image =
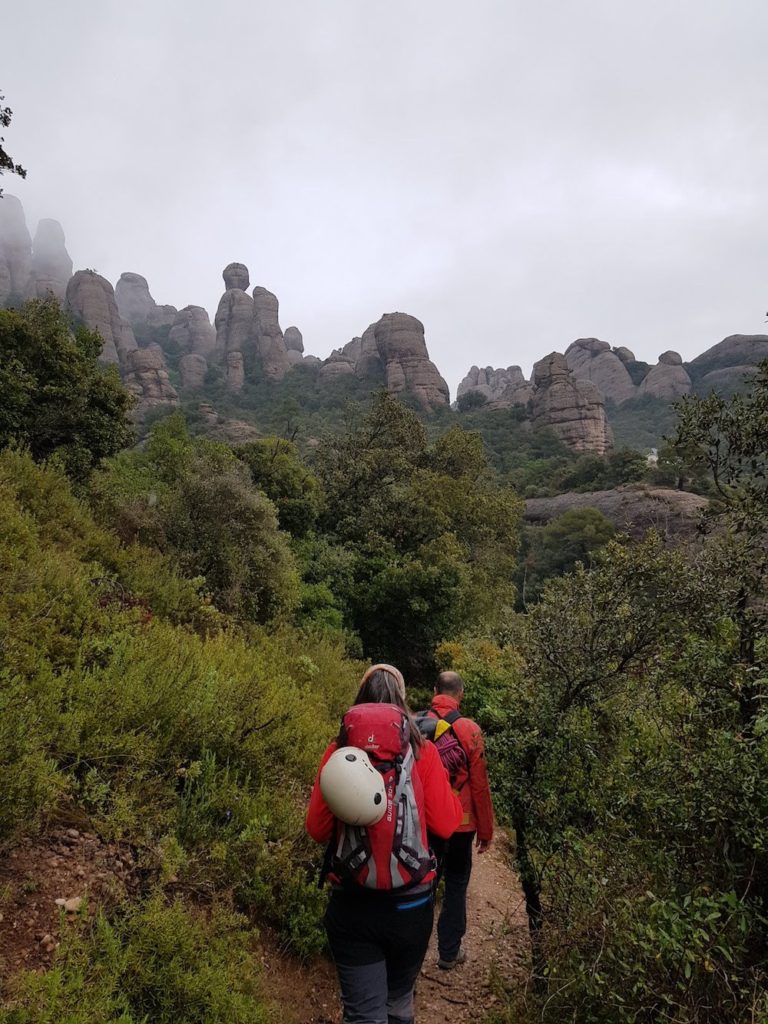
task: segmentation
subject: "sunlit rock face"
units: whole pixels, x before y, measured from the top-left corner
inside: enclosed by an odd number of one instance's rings
[[[140,274],[129,272],[123,272],[114,290],[119,312],[124,319],[134,327],[145,325],[152,326],[169,326],[173,324],[177,313],[176,308],[170,305],[158,305],[150,293],[147,280]]]
[[[4,306],[10,302],[20,303],[36,294],[32,269],[32,244],[21,202],[14,196],[6,194],[0,200],[0,306]]]
[[[639,396],[648,396],[671,401],[691,392],[692,388],[691,378],[682,364],[682,358],[677,352],[668,351],[659,355],[659,362],[649,372],[639,386],[638,391]]]
[[[578,380],[569,369],[565,356],[559,353],[552,353],[534,365],[532,403],[532,424],[535,429],[551,427],[572,450],[604,454],[612,445],[612,433],[606,417],[603,400],[596,386],[588,381]]]
[[[576,339],[566,350],[565,358],[568,365],[578,379],[592,381],[605,398],[620,404],[636,396],[637,388],[633,382],[625,364],[626,360],[621,358],[617,351],[612,350],[609,343],[595,338]],[[622,350],[631,357],[629,349]]]
[[[62,226],[55,220],[46,218],[39,221],[33,242],[32,267],[36,297],[43,298],[50,292],[62,303],[65,298],[67,285],[72,275],[73,264],[66,248],[65,237]]]
[[[102,338],[103,346],[100,358],[102,362],[125,365],[127,354],[138,347],[131,327],[120,316],[112,286],[106,279],[90,270],[82,270],[75,273],[68,283],[65,301],[68,309],[91,330],[97,331]]]

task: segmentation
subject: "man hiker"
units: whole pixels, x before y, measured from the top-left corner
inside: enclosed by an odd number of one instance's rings
[[[494,817],[482,733],[479,726],[471,719],[461,716],[460,707],[464,692],[464,685],[459,673],[448,671],[438,675],[434,696],[428,716],[437,720],[437,731],[445,730],[442,735],[447,739],[448,726],[459,746],[461,755],[459,761],[449,753],[444,759],[454,791],[459,797],[462,807],[462,820],[456,832],[435,851],[442,858],[445,883],[444,897],[438,923],[438,967],[448,971],[467,959],[461,944],[466,930],[466,895],[472,867],[472,843],[481,855],[487,850],[493,837]],[[443,744],[439,738],[437,744],[439,751]]]

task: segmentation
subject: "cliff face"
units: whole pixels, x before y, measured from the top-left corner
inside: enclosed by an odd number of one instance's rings
[[[98,332],[103,340],[101,360],[107,363],[125,365],[128,353],[138,347],[131,327],[120,317],[112,285],[105,279],[91,270],[83,270],[78,272],[71,278],[66,291],[66,305],[70,312],[90,329]]]
[[[142,275],[135,273],[123,272],[115,288],[115,297],[121,317],[134,327],[145,325],[154,326],[169,326],[173,324],[177,313],[176,308],[170,305],[159,306],[150,293],[147,281]]]
[[[573,451],[603,454],[612,446],[612,435],[606,416],[602,398],[596,386],[590,382],[576,379],[569,368],[564,355],[557,353],[552,353],[534,365],[532,404],[532,425],[536,428],[551,427]]]
[[[39,222],[33,243],[28,229],[22,204],[15,196],[5,194],[0,203],[0,309],[11,302],[18,303],[33,298],[43,298],[50,291],[63,302],[67,284],[72,274],[72,262],[66,249],[63,229],[57,221],[45,218]]]
[[[631,357],[632,353],[626,349],[622,349],[623,359],[618,350],[612,350],[609,343],[595,338],[577,339],[566,349],[565,356],[568,365],[578,379],[588,380],[594,383],[603,396],[619,404],[635,396],[638,391],[625,365],[627,355]]]
[[[531,396],[532,387],[525,379],[519,366],[495,369],[489,366],[484,368],[473,366],[459,385],[457,391],[457,400],[466,394],[477,392],[485,398],[490,408],[502,408],[514,405],[526,405]]]

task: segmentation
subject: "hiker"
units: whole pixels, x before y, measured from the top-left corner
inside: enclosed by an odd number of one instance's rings
[[[427,833],[448,839],[460,823],[462,811],[434,745],[423,740],[406,702],[403,675],[391,665],[374,665],[365,672],[354,704],[344,716],[339,737],[330,743],[323,756],[311,796],[306,821],[307,832],[315,841],[328,844],[328,875],[332,888],[324,921],[341,988],[345,1024],[414,1024],[413,989],[425,956],[433,924],[434,857],[428,846]],[[346,766],[350,775],[341,778]]]
[[[444,970],[452,969],[467,959],[462,943],[466,928],[466,896],[472,868],[472,849],[474,841],[478,854],[487,851],[493,837],[494,817],[482,733],[476,722],[461,715],[460,707],[464,694],[464,684],[458,672],[446,671],[438,676],[431,708],[418,719],[419,728],[436,742],[428,744],[439,750],[453,787],[462,804],[462,820],[456,832],[445,842],[436,837],[432,843],[440,861],[440,870],[445,880],[444,896],[438,922],[438,966]]]

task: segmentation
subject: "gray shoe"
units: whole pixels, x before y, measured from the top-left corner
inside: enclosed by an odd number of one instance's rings
[[[438,967],[443,970],[451,970],[467,961],[467,956],[465,950],[461,947],[456,957],[452,960],[438,959]]]

